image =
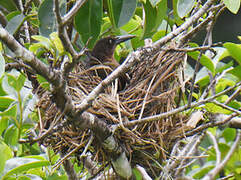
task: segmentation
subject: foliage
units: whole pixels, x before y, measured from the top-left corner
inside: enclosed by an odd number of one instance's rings
[[[38,133],[35,127],[40,126],[39,121],[38,110],[35,106],[37,97],[31,91],[32,86],[25,71],[17,69],[6,71],[6,65],[17,61],[8,47],[1,43],[0,50],[0,160],[0,170],[1,178],[6,179],[68,179],[62,167],[58,169],[50,168],[57,162],[58,156],[54,154],[53,150],[34,144],[20,144],[21,139],[30,138]],[[99,38],[109,35],[115,35],[132,34],[137,36],[131,42],[118,46],[115,55],[117,60],[140,47],[144,46],[144,40],[149,37],[154,43],[172,32],[174,25],[181,25],[191,16],[198,4],[198,0],[173,0],[170,7],[167,0],[89,0],[82,5],[69,25],[73,30],[70,36],[75,50],[80,51],[86,46],[91,49]],[[45,64],[58,69],[63,61],[72,62],[73,56],[65,47],[64,43],[58,35],[58,25],[54,10],[53,0],[32,1],[29,5],[27,1],[20,1],[25,4],[23,10],[13,1],[1,1],[0,5],[4,8],[7,21],[6,29],[30,51]],[[212,56],[199,50],[187,52],[188,57],[201,64],[201,69],[197,72],[188,64],[185,70],[185,78],[190,79],[196,74],[195,85],[199,91],[189,92],[196,101],[202,100],[204,94],[207,93],[204,98],[213,96],[211,92],[206,92],[208,87],[212,82],[212,78],[219,77],[214,87],[216,93],[220,93],[240,82],[241,78],[241,45],[230,42],[225,42],[222,47],[215,47],[216,56]],[[206,155],[200,162],[196,161],[186,168],[185,175],[199,180],[215,167],[217,154],[214,144],[206,134],[198,150]],[[207,130],[215,137],[223,160],[232,146],[238,133],[235,128],[217,127],[211,127]],[[198,109],[213,114],[217,113],[225,115],[229,115],[241,108],[240,99],[233,99],[227,104],[228,108],[214,102],[207,102],[183,114],[187,114]],[[241,150],[240,145],[223,169],[224,176],[232,174],[234,179],[241,179]],[[64,0],[59,0],[60,10],[62,17],[71,11],[74,1]],[[236,14],[240,7],[240,0],[222,0],[230,12]],[[46,89],[51,89],[51,84],[40,75],[36,75],[41,86]],[[224,93],[215,100],[224,104],[232,94]],[[26,21],[28,29],[31,36],[29,41],[20,36],[24,31]],[[83,176],[91,175],[76,166],[76,171]],[[137,168],[132,169],[138,180],[142,178]],[[191,42],[187,45],[192,48],[200,47],[195,42]],[[181,104],[188,104],[188,95],[182,99]],[[208,116],[204,121],[211,121]],[[73,163],[77,164],[76,159],[72,159]],[[205,19],[208,13],[201,18]],[[239,90],[237,86],[233,91]],[[228,62],[223,60],[228,58]]]

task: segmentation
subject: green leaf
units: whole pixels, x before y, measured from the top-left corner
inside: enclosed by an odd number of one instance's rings
[[[8,177],[9,176],[16,174],[24,173],[24,172],[34,168],[37,168],[46,166],[50,165],[49,161],[45,160],[41,160],[29,158],[12,158],[7,161],[5,166],[3,179]]]
[[[64,53],[64,48],[60,39],[58,36],[57,32],[54,32],[50,34],[50,38],[55,47],[59,52],[60,54],[63,53]]]
[[[4,111],[5,110],[9,107],[12,102],[14,102],[14,99],[11,98],[7,96],[0,96],[0,103],[1,101],[0,106],[0,111]]]
[[[218,73],[222,73],[224,70],[229,68],[233,66],[233,61],[231,61],[226,64],[222,62],[218,62],[216,66],[215,72]]]
[[[40,24],[39,30],[41,35],[47,37],[53,32],[55,32],[57,27],[56,26],[56,19],[55,15],[53,11],[53,0],[44,0],[40,6],[39,9],[38,13],[38,17]],[[59,0],[60,12],[61,15],[65,14],[66,10],[66,0]]]
[[[235,14],[237,14],[238,11],[240,7],[240,0],[223,0],[224,3],[229,10],[230,11]]]
[[[190,13],[190,12],[193,8],[195,4],[195,0],[178,0],[177,5],[177,12],[180,18],[186,17],[185,16],[189,13]]]
[[[134,14],[136,8],[137,2],[137,0],[108,0],[107,2],[108,6],[108,10],[110,19],[112,23],[115,28],[118,28],[124,25],[131,19]]]
[[[221,107],[213,103],[206,103],[204,107],[208,112],[215,113],[216,113],[231,114],[232,112]]]
[[[10,12],[17,9],[17,8],[16,4],[14,0],[10,0],[4,1],[6,0],[1,0],[0,3],[0,5],[4,7],[5,8]]]
[[[239,66],[241,65],[237,66],[228,72],[235,76],[239,78],[240,81],[241,79],[241,72],[240,74],[241,70],[241,66]]]
[[[50,85],[48,81],[46,79],[39,75],[37,75],[37,79],[41,86],[42,87],[46,89],[46,90],[50,90]]]
[[[236,130],[232,128],[226,128],[225,130],[224,128],[223,135],[223,136],[225,140],[227,143],[230,142],[234,141],[234,140],[236,136]]]
[[[218,93],[222,91],[227,87],[230,86],[234,86],[235,84],[235,82],[233,80],[225,78],[221,78],[223,79],[220,79],[215,87],[216,93]]]
[[[75,17],[75,27],[79,34],[84,44],[85,43],[86,44],[90,37],[91,38],[92,38],[89,42],[88,47],[93,47],[96,40],[97,40],[101,30],[102,14],[103,2],[98,0],[89,0],[80,8]]]
[[[24,20],[25,16],[21,14],[19,15],[18,15],[12,18],[8,23],[6,27],[6,29],[9,33],[13,35],[19,28],[22,24]]]
[[[155,33],[156,33],[157,29],[161,23],[164,18],[167,8],[167,2],[166,0],[162,0],[156,7],[152,7],[151,3],[147,0],[146,3],[143,3],[145,13],[144,26],[144,30],[142,35],[142,39],[149,38]]]
[[[5,165],[5,162],[9,159],[13,157],[13,152],[12,152],[10,147],[4,143],[5,142],[0,141],[0,160],[1,158],[0,165],[0,175],[3,170]]]
[[[202,54],[201,58],[200,59],[200,63],[208,69],[214,74],[215,72],[215,68],[214,64],[211,59],[206,56],[207,55]],[[188,55],[192,57],[193,59],[198,60],[198,59],[200,52],[196,51],[192,52],[188,52]],[[192,47],[197,47],[195,43],[190,43],[189,45]]]
[[[24,85],[26,78],[22,73],[18,76],[16,86],[16,91],[20,91]]]
[[[17,114],[17,105],[14,105],[10,107],[9,108],[2,112],[0,112],[0,116],[5,116],[14,117],[15,118]]]
[[[18,129],[13,124],[9,126],[6,130],[4,134],[4,139],[5,143],[6,143],[11,146],[16,146],[18,143]]]
[[[6,130],[8,126],[9,118],[5,116],[3,117],[1,117],[0,120],[0,136],[3,132],[4,130],[5,132],[5,128]]]
[[[207,162],[203,165],[201,166],[203,167],[197,168],[193,170],[189,173],[188,172],[188,176],[196,179],[200,179],[205,175],[214,167],[215,167],[215,161],[209,161]]]
[[[240,66],[241,64],[241,45],[236,44],[227,42],[226,44],[225,42],[223,46],[227,49],[229,53],[239,64]]]
[[[0,51],[0,79],[2,77],[5,71],[5,60]]]
[[[45,47],[46,49],[51,50],[54,46],[52,42],[50,41],[51,40],[43,36],[39,35],[33,35],[32,38],[37,41]]]
[[[163,0],[150,0],[151,5],[154,7],[160,2]]]

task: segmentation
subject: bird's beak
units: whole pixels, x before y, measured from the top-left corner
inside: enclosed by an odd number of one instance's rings
[[[123,35],[121,36],[116,36],[116,44],[119,44],[126,41],[131,39],[137,36],[133,35]]]

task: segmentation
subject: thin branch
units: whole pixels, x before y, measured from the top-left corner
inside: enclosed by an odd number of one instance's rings
[[[204,14],[205,14],[210,7],[210,6],[216,2],[216,0],[208,0],[197,12],[184,23],[180,26],[180,27],[173,31],[163,38],[159,40],[154,43],[154,47],[152,47],[156,50],[159,50],[159,48],[168,42],[172,39],[180,34],[187,29],[192,25]]]
[[[204,176],[203,180],[211,180],[215,178],[215,177],[224,167],[235,151],[238,146],[239,146],[241,138],[241,132],[239,131],[237,131],[237,135],[235,140],[229,151],[225,157],[222,162],[221,162],[217,165],[216,165],[214,169],[211,170],[208,174]]]
[[[3,27],[7,27],[6,26],[8,22],[7,19],[1,10],[0,11],[0,22]]]
[[[62,18],[63,20],[62,24],[64,25],[67,24],[70,20],[71,22],[71,19],[75,16],[78,11],[87,0],[78,0],[68,13]]]
[[[58,34],[63,44],[64,48],[68,51],[69,51],[73,58],[74,59],[76,59],[78,57],[78,53],[75,50],[69,38],[67,33],[66,28],[63,23],[63,21],[60,14],[59,3],[59,1],[58,0],[54,0],[54,12],[57,20],[58,30]]]
[[[221,161],[221,153],[219,149],[217,141],[215,137],[211,132],[207,131],[206,133],[208,134],[212,141],[214,145],[214,148],[216,152],[216,167]]]

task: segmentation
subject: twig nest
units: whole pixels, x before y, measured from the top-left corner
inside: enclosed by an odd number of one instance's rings
[[[183,68],[182,62],[184,61],[185,52],[167,51],[154,52],[150,51],[143,55],[138,64],[131,68],[129,73],[131,80],[122,92],[117,92],[116,83],[114,82],[105,89],[95,100],[92,106],[88,111],[110,125],[117,124],[155,115],[172,110],[177,107],[182,96],[180,80],[178,79]],[[142,164],[143,167],[148,166],[148,161],[153,158],[160,162],[164,158],[172,146],[177,134],[173,137],[172,133],[179,127],[181,127],[185,119],[179,115],[174,115],[164,119],[144,124],[137,125],[129,129],[125,128],[118,130],[115,135],[123,145],[125,143],[126,150],[134,163]],[[74,101],[78,103],[102,81],[95,73],[94,69],[86,69],[80,64],[69,76],[68,89]],[[90,135],[90,131],[86,130],[83,132],[76,132],[76,129],[69,124],[66,124],[61,131],[56,131],[44,141],[46,146],[51,146],[57,151],[70,151],[77,146],[82,144],[84,149]],[[52,122],[58,117],[57,108],[50,108],[52,105],[50,102],[48,107],[43,109],[46,115],[52,114],[51,118],[46,117],[43,113],[42,119],[51,123],[43,123],[47,124],[42,131],[47,130]],[[95,147],[96,151],[94,152],[96,159],[101,160],[105,156],[100,147]],[[43,100],[50,101],[47,96],[40,99],[40,108]]]

